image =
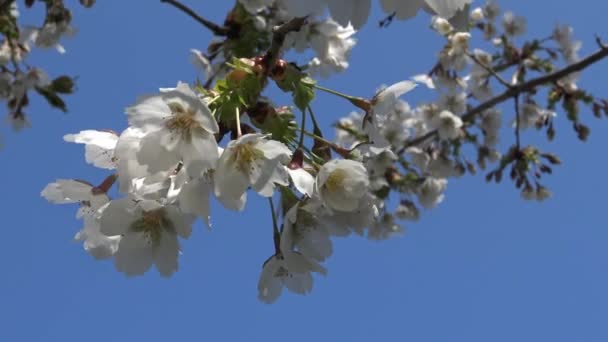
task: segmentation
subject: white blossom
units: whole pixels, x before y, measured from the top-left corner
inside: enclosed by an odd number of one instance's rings
[[[450,140],[458,138],[460,135],[461,130],[460,130],[463,125],[462,119],[451,112],[447,110],[442,110],[439,114],[437,118],[433,123],[435,129],[437,129],[440,139],[445,140]]]
[[[100,229],[103,234],[110,236],[122,235],[121,239],[114,257],[115,266],[117,270],[128,276],[143,275],[154,263],[161,276],[168,277],[178,269],[178,256],[180,252],[178,237],[188,238],[191,233],[192,216],[183,214],[175,205],[163,205],[157,201],[149,200],[136,200],[131,197],[118,200],[111,201],[101,214],[100,223]]]
[[[325,222],[316,215],[317,208],[313,205],[302,204],[298,203],[291,208],[285,215],[284,222],[284,227],[281,236],[281,250],[295,250],[309,258],[320,262],[325,261],[332,253],[333,248],[329,233],[330,231]]]
[[[432,19],[431,24],[432,28],[440,34],[442,35],[446,35],[453,31],[453,27],[449,22],[449,21],[443,18],[438,16],[434,16]]]
[[[253,190],[265,197],[272,197],[274,190],[275,184],[288,185],[288,173],[284,166],[291,160],[291,152],[283,143],[268,139],[264,134],[247,134],[230,142],[220,157],[215,174],[214,192],[219,201],[227,208],[234,210],[243,210],[246,200],[246,189],[251,186]]]
[[[480,21],[484,19],[485,18],[483,8],[479,7],[477,7],[471,11],[470,16],[471,20],[476,21]]]
[[[421,205],[429,210],[433,208],[443,201],[444,197],[443,193],[447,187],[447,179],[439,179],[431,177],[426,177],[422,184],[418,187],[417,192],[418,199]]]
[[[331,209],[345,212],[349,212],[358,208],[361,200],[367,193],[369,186],[369,181],[367,172],[364,166],[359,162],[351,160],[331,160],[323,165],[318,174],[316,184],[317,192],[325,204]]]
[[[315,24],[310,29],[310,45],[315,51],[317,55],[309,65],[309,69],[312,74],[321,74],[321,76],[326,77],[332,72],[343,72],[349,65],[348,59],[352,49],[357,41],[352,37],[355,31],[351,25],[344,27],[331,20],[327,20]]]
[[[84,249],[95,258],[99,259],[108,258],[116,252],[120,236],[108,236],[101,234],[97,213],[102,208],[110,201],[106,194],[96,189],[91,185],[83,181],[73,180],[61,179],[49,184],[41,192],[42,197],[55,204],[64,204],[79,203],[80,207],[77,213],[77,218],[83,218],[84,222],[84,227],[75,235],[75,240],[83,242]]]
[[[265,303],[269,304],[275,302],[281,294],[284,287],[296,294],[304,295],[308,293],[312,290],[313,282],[312,272],[326,275],[326,270],[316,262],[297,252],[289,251],[281,251],[281,253],[275,255],[266,261],[261,272],[258,283],[258,299]]]
[[[196,175],[205,170],[215,168],[218,157],[217,146],[214,135],[220,130],[206,103],[205,105],[187,84],[179,82],[175,89],[164,89],[160,95],[148,96],[141,99],[133,106],[126,110],[131,125],[142,130],[146,133],[141,142],[141,147],[137,154],[138,163],[148,166],[148,172],[153,173],[168,170],[182,160],[192,175]]]

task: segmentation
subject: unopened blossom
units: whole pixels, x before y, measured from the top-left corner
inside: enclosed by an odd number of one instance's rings
[[[432,28],[440,34],[442,35],[446,35],[453,31],[453,27],[449,22],[449,21],[441,17],[437,16],[436,16],[432,18],[431,24]]]
[[[519,36],[525,33],[527,25],[525,17],[520,16],[516,16],[516,15],[509,11],[504,14],[502,23],[505,33],[511,36]]]
[[[365,196],[369,188],[369,180],[367,172],[363,164],[358,161],[337,159],[338,160],[332,160],[324,164],[319,171],[316,182],[317,192],[325,204],[331,209],[345,212],[349,212],[355,210],[359,207],[361,199]]]
[[[483,8],[479,7],[477,7],[471,11],[470,16],[471,20],[476,21],[480,21],[484,19],[485,17]]]
[[[170,169],[181,161],[187,166],[192,175],[196,175],[204,170],[214,169],[218,158],[217,145],[214,135],[219,131],[219,127],[207,105],[201,100],[187,84],[179,82],[175,89],[165,89],[158,95],[144,97],[126,110],[131,126],[140,129],[146,133],[142,139],[140,149],[137,154],[137,158],[140,164],[148,166],[148,172],[153,173]]]
[[[431,177],[427,177],[424,181],[418,188],[416,192],[419,201],[422,206],[428,209],[432,209],[433,208],[443,201],[444,197],[443,194],[447,187],[447,179],[439,179]]]
[[[100,229],[102,233],[111,236],[122,235],[118,249],[114,255],[114,261],[116,269],[128,276],[142,275],[154,264],[162,277],[168,277],[178,269],[178,256],[180,252],[178,237],[188,238],[191,233],[192,216],[185,215],[175,205],[163,205],[157,201],[149,200],[136,200],[132,197],[111,201],[103,211],[100,218]]]
[[[63,137],[65,141],[70,142],[77,143],[85,145],[85,156],[86,162],[100,168],[112,170],[116,168],[116,163],[117,161],[114,154],[119,138],[117,134],[111,131],[84,130],[76,134],[68,134]]]
[[[283,143],[273,140],[262,134],[246,134],[236,140],[231,141],[223,152],[217,164],[217,168],[214,173],[215,177],[214,192],[219,201],[227,208],[234,210],[243,210],[246,200],[246,190],[250,187],[264,197],[272,197],[274,190],[275,184],[288,185],[288,174],[284,166],[291,160],[291,152]]]

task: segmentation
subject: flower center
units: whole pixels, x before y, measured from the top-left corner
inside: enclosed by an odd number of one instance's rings
[[[190,109],[191,108],[186,109],[183,105],[177,102],[173,102],[168,104],[169,108],[170,108],[172,113],[172,118],[168,119],[165,125],[170,131],[175,132],[181,135],[183,139],[188,140],[191,138],[192,132],[194,129],[200,126],[200,124],[195,118],[195,112]]]
[[[253,169],[252,164],[255,161],[264,157],[264,155],[262,151],[254,147],[253,143],[243,143],[245,144],[240,144],[234,147],[234,153],[233,157],[236,164],[236,168],[242,172],[246,172],[251,169]]]
[[[165,211],[161,209],[150,211],[144,211],[141,218],[131,224],[131,230],[135,232],[139,232],[143,233],[143,235],[148,245],[158,246],[160,242],[161,235],[164,228],[169,227],[169,222],[165,216]]]
[[[331,192],[334,192],[338,190],[343,187],[344,180],[347,178],[347,174],[346,170],[342,169],[337,169],[330,173],[325,182],[323,185],[323,188]]]

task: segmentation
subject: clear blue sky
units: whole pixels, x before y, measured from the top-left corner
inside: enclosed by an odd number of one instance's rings
[[[567,125],[560,125],[557,142],[541,145],[560,154],[564,163],[548,181],[556,196],[543,204],[524,202],[508,183],[488,186],[480,175],[449,182],[446,201],[416,224],[408,224],[405,237],[378,243],[354,237],[335,240],[335,252],[327,264],[329,276],[316,279],[313,293],[303,298],[285,292],[275,305],[258,303],[256,286],[261,264],[272,253],[271,224],[264,201],[250,201],[244,214],[231,213],[214,204],[213,211],[214,231],[208,232],[198,223],[192,238],[184,243],[179,272],[167,281],[153,271],[143,277],[128,279],[114,270],[111,262],[95,262],[72,238],[81,226],[74,218],[75,207],[49,205],[38,195],[42,187],[57,178],[79,178],[99,182],[106,175],[84,163],[82,147],[63,143],[62,135],[90,128],[122,130],[127,124],[122,110],[140,95],[196,78],[188,60],[189,48],[205,48],[211,36],[189,18],[159,1],[100,1],[92,10],[76,9],[75,22],[80,34],[65,43],[68,53],[62,57],[53,52],[36,52],[31,63],[43,65],[55,75],[63,72],[79,76],[78,93],[68,99],[70,111],[66,116],[35,100],[27,112],[32,114],[33,128],[19,134],[4,134],[5,147],[0,153],[2,247],[0,257],[3,274],[0,284],[0,341],[313,341],[608,341],[608,225],[606,217],[608,122],[583,115],[593,130],[588,143],[578,143]],[[441,41],[426,27],[429,17],[425,16],[381,30],[373,24],[383,16],[376,7],[354,51],[350,71],[322,84],[354,94],[368,96],[382,83],[389,84],[430,69]],[[547,36],[557,22],[573,24],[576,36],[584,41],[583,55],[595,50],[593,35],[597,33],[608,39],[608,29],[604,22],[608,7],[604,1],[513,1],[500,4],[528,17],[529,29],[537,37]],[[351,111],[346,102],[322,94],[313,104],[326,125]],[[600,95],[607,95],[608,60],[586,72],[580,84]],[[209,18],[220,21],[231,1],[200,1],[193,7]],[[413,103],[423,100],[422,91],[407,98]]]

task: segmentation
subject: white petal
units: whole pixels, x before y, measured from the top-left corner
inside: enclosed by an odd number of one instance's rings
[[[159,273],[164,277],[170,277],[178,268],[178,258],[180,250],[177,235],[171,232],[164,231],[161,235],[159,244],[154,251],[154,262]]]
[[[296,189],[301,193],[310,197],[312,197],[314,190],[315,179],[312,175],[302,168],[299,168],[294,170],[287,168],[287,170]]]
[[[227,148],[219,159],[217,168],[215,172],[214,192],[219,201],[228,209],[240,211],[244,209],[246,198],[246,191],[249,186],[249,182],[246,176],[236,168],[235,164],[231,161],[233,152]]]
[[[132,210],[133,206],[133,200],[126,198],[111,201],[101,214],[100,221],[100,232],[108,236],[112,236],[121,235],[126,233],[131,223],[135,222],[135,218]]]
[[[187,238],[191,235],[193,219],[192,216],[182,213],[179,209],[172,205],[170,205],[165,207],[167,217],[171,222],[173,228],[179,236],[183,238]]]
[[[157,129],[163,125],[166,118],[172,114],[171,110],[160,95],[154,95],[152,96],[147,96],[139,98],[136,104],[126,109],[126,112],[128,116],[130,125],[140,129],[149,130],[150,128]]]
[[[283,286],[280,280],[274,276],[277,271],[279,267],[278,260],[277,262],[276,257],[272,257],[264,266],[261,272],[258,283],[258,299],[263,302],[269,304],[275,302],[281,294]]]
[[[189,143],[182,143],[182,157],[187,169],[189,175],[195,178],[200,176],[202,172],[206,170],[215,169],[219,158],[218,151],[218,146],[214,136],[209,133],[201,131],[193,134]]]
[[[203,179],[196,179],[185,184],[181,189],[179,196],[179,204],[180,208],[183,212],[193,214],[199,216],[205,220],[205,221],[209,226],[209,198],[212,188],[212,184]]]
[[[118,271],[124,273],[129,276],[143,275],[152,265],[154,261],[152,248],[146,242],[141,233],[134,233],[130,232],[121,239],[118,250],[115,254],[114,259],[115,266]]]

